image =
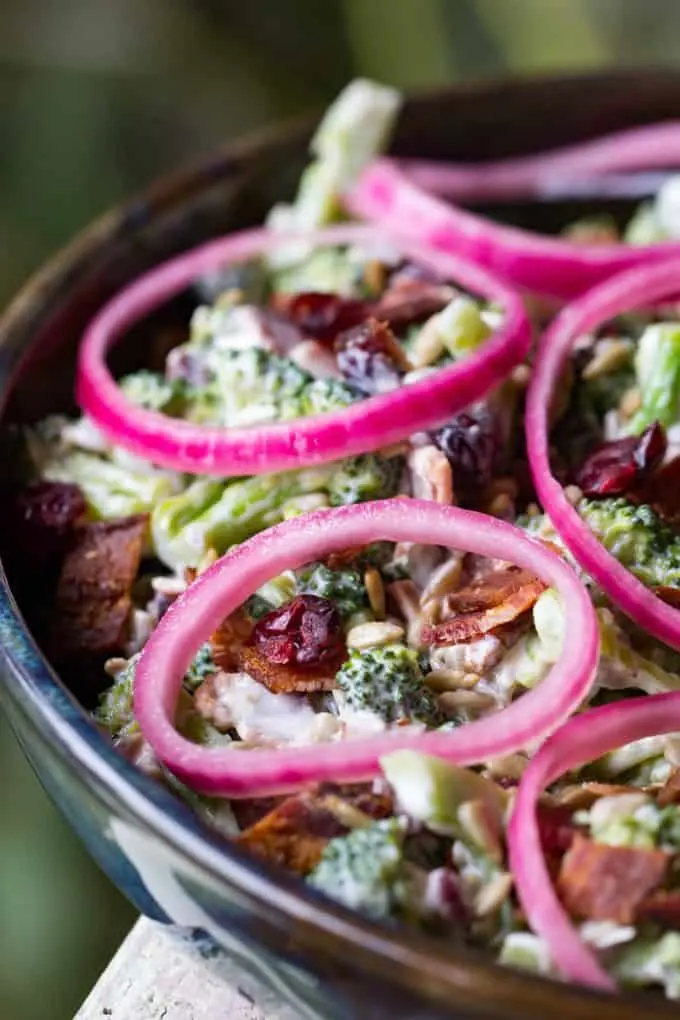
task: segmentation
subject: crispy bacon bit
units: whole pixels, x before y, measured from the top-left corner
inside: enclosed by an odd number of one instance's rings
[[[343,376],[348,382],[365,395],[370,395],[387,392],[399,386],[401,378],[409,369],[410,365],[403,349],[386,322],[381,322],[374,318],[370,318],[361,325],[340,334],[335,341],[335,348],[338,366]]]
[[[425,644],[442,646],[468,642],[498,629],[516,620],[531,608],[546,587],[545,583],[528,572],[516,567],[510,567],[490,571],[466,587],[445,597],[442,602],[442,614],[451,613],[456,615],[438,624],[423,627],[422,639]]]
[[[138,571],[148,524],[147,514],[117,520],[84,524],[76,529],[71,547],[65,556],[58,583],[50,644],[56,659],[60,662],[107,656],[120,652],[125,644],[129,618],[132,607],[131,590]]]
[[[680,769],[676,768],[671,773],[663,787],[658,792],[657,801],[659,806],[663,807],[671,804],[680,803]]]
[[[377,318],[387,321],[393,329],[401,329],[409,325],[421,322],[443,309],[452,299],[455,293],[452,287],[429,279],[425,279],[403,269],[393,276],[388,288],[372,308],[372,314]]]
[[[586,460],[577,473],[575,482],[587,497],[601,497],[627,494],[646,479],[662,461],[667,447],[666,432],[658,422],[654,422],[638,437],[628,437],[602,444]]]
[[[271,811],[248,828],[236,838],[236,842],[271,863],[283,866],[301,875],[307,875],[318,863],[329,839],[346,834],[349,829],[347,822],[348,817],[386,818],[392,813],[392,802],[388,796],[373,793],[368,787],[336,786],[332,784],[324,784],[319,788],[286,798]]]
[[[272,662],[257,648],[250,646],[236,648],[237,667],[247,673],[255,680],[262,684],[274,693],[309,693],[332,690],[335,685],[335,674],[340,661],[335,666],[325,663],[313,668],[304,668]]]
[[[636,921],[651,921],[659,923],[668,928],[680,929],[680,892],[661,890],[643,901],[638,908],[636,915]]]
[[[303,292],[294,295],[280,294],[275,297],[274,304],[276,310],[294,323],[306,335],[323,342],[331,342],[342,332],[362,323],[369,316],[369,307],[362,301],[324,292]]]
[[[226,619],[222,623],[211,639],[211,644],[215,663],[219,669],[229,672],[239,668],[240,652],[250,638],[253,627],[253,622],[244,608],[239,608]]]
[[[356,562],[361,556],[365,550],[365,546],[353,546],[345,549],[336,551],[329,554],[326,559],[326,565],[332,570],[339,570],[347,566]]]
[[[650,505],[657,514],[671,527],[680,528],[680,456],[677,456],[645,478],[628,497],[635,503]]]
[[[680,608],[680,588],[665,586],[657,586],[653,588],[654,593],[663,601],[675,608]]]
[[[665,879],[671,857],[663,851],[614,846],[596,843],[578,833],[563,859],[558,879],[558,888],[564,904],[573,916],[584,919],[613,921],[620,924],[629,924],[634,922],[638,908]]]
[[[248,799],[235,799],[231,801],[231,807],[235,818],[240,829],[245,830],[250,828],[279,806],[286,798],[282,796],[267,797]]]

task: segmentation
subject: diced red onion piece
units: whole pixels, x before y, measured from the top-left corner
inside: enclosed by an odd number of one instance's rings
[[[530,341],[530,326],[518,294],[479,267],[458,257],[430,251],[371,227],[350,224],[303,235],[310,245],[363,244],[369,246],[379,240],[398,246],[405,255],[471,291],[500,304],[504,310],[503,325],[477,352],[417,383],[361,401],[341,411],[253,428],[221,428],[199,425],[136,406],[125,398],[105,363],[108,351],[127,329],[206,273],[224,264],[258,256],[298,238],[261,229],[234,234],[185,253],[142,275],[105,305],[87,329],[79,352],[77,397],[81,407],[112,442],[163,467],[198,474],[241,475],[298,468],[356,455],[402,440],[413,433],[444,423],[463,407],[481,397],[525,357]]]
[[[135,713],[145,737],[168,768],[190,787],[205,793],[235,797],[250,797],[285,792],[314,781],[357,782],[379,774],[379,758],[393,749],[408,747],[439,755],[464,766],[509,754],[542,739],[568,717],[588,693],[599,659],[599,638],[592,602],[571,567],[541,543],[512,526],[489,516],[418,500],[396,499],[320,511],[294,519],[253,537],[212,565],[172,604],[146,644],[137,667],[134,702]],[[191,743],[177,732],[174,725],[176,702],[188,666],[196,650],[245,599],[269,578],[349,547],[366,545],[381,539],[396,542],[418,542],[468,550],[478,554],[514,562],[536,574],[560,592],[565,606],[564,653],[544,681],[505,709],[452,731],[420,732],[409,727],[398,727],[379,737],[272,750],[242,750],[210,748]]]

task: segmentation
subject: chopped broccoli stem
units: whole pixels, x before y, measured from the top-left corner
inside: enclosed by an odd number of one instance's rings
[[[653,323],[645,329],[639,341],[635,358],[635,369],[642,404],[630,423],[632,433],[640,433],[656,420],[667,428],[680,419],[680,323]]]
[[[376,919],[388,919],[400,915],[406,897],[407,875],[404,859],[405,826],[397,817],[352,830],[347,836],[332,839],[325,849],[321,861],[307,879],[309,884],[349,907]]]
[[[680,587],[680,536],[667,526],[649,505],[637,506],[621,497],[598,500],[582,499],[577,508],[581,516],[609,552],[649,587],[663,586]]]
[[[402,720],[417,721],[433,727],[445,722],[434,695],[425,685],[417,651],[400,644],[391,644],[381,647],[352,652],[349,658],[336,675],[336,681],[345,703],[351,709],[357,711],[371,711],[389,724]]]

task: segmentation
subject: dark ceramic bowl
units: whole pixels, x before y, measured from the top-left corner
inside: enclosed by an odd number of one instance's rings
[[[2,703],[27,755],[44,786],[101,867],[143,912],[159,919],[206,930],[241,961],[244,969],[287,997],[296,1016],[369,1020],[373,1017],[416,1018],[471,1017],[564,1020],[575,1016],[614,1020],[677,1016],[677,1008],[652,998],[602,996],[495,967],[484,955],[452,949],[417,933],[374,925],[340,907],[324,901],[295,880],[260,864],[207,831],[185,807],[114,752],[69,691],[69,677],[57,677],[31,635],[29,604],[19,606],[4,575],[0,589],[0,641],[2,648]],[[0,322],[0,393],[3,421],[27,420],[71,405],[73,353],[86,322],[107,297],[136,274],[166,257],[221,233],[259,222],[273,202],[290,195],[303,163],[311,124],[304,122],[230,146],[199,167],[169,178],[140,198],[100,219],[26,285]],[[563,144],[639,123],[675,117],[680,106],[680,73],[656,72],[553,79],[460,87],[408,101],[395,148],[402,155],[475,159],[503,156]],[[187,310],[180,301],[146,324],[144,355],[186,321]],[[512,210],[547,230],[565,216],[565,209],[548,204],[539,210]]]

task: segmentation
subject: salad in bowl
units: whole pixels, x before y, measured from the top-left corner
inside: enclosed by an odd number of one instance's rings
[[[640,171],[672,168],[680,127],[665,124],[522,160],[471,167],[385,159],[401,98],[390,88],[356,80],[333,103],[312,141],[312,158],[292,204],[273,207],[265,225],[216,239],[145,272],[98,309],[82,336],[77,368],[78,415],[52,415],[10,431],[14,475],[5,508],[5,561],[31,584],[34,625],[42,645],[120,754],[187,803],[218,836],[382,925],[411,927],[453,947],[475,946],[502,964],[606,990],[639,986],[680,999],[680,335],[677,179],[667,175],[620,235],[598,222],[573,223],[562,238],[531,236],[446,203],[500,196],[539,196],[566,183],[613,192]],[[187,295],[193,307],[188,328],[125,375],[112,372],[116,344],[168,302]]]

